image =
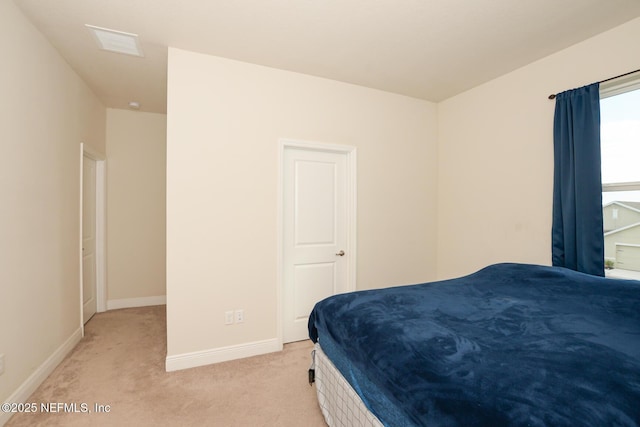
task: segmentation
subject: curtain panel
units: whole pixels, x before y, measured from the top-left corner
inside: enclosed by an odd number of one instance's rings
[[[552,262],[554,266],[559,266],[598,276],[604,276],[604,248],[602,203],[600,132],[600,109],[599,82],[584,87],[563,92],[556,96],[554,123],[554,185],[552,235]]]

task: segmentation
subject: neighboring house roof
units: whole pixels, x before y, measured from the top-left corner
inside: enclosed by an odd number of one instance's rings
[[[614,204],[621,206],[640,213],[640,202],[634,202],[628,201],[630,202],[624,201],[612,201],[614,202],[610,202],[603,206],[603,208],[607,207]]]
[[[608,203],[603,206],[603,213],[607,208],[611,208],[615,207],[624,209],[629,212],[634,214],[637,217],[640,212],[640,202],[632,201],[613,201]],[[604,232],[605,236],[609,233],[615,230],[619,230],[626,229],[627,227],[635,225],[635,223],[624,225],[618,225],[619,228],[606,228],[606,224],[614,225],[606,220],[604,222],[605,227]],[[630,221],[633,218],[629,218]]]
[[[605,232],[604,235],[606,237],[610,235],[630,229],[636,227],[640,226],[640,222],[639,222],[623,227],[609,231]]]

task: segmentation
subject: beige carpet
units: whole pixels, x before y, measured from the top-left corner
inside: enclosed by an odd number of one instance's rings
[[[309,341],[288,344],[282,352],[169,373],[164,370],[166,351],[166,319],[164,306],[156,306],[112,311],[98,314],[86,324],[85,337],[30,398],[28,402],[43,403],[76,403],[79,412],[83,403],[93,412],[95,404],[110,405],[110,413],[57,413],[15,414],[5,427],[32,426],[291,426],[326,427],[317,403],[315,387],[308,386],[307,376],[312,346]]]

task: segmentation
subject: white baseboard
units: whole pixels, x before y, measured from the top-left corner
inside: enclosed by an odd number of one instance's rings
[[[264,354],[273,352],[282,351],[283,347],[282,343],[276,338],[272,339],[231,346],[171,356],[166,357],[165,369],[168,372],[196,367]]]
[[[161,296],[142,297],[136,298],[132,298],[109,300],[107,302],[107,310],[111,310],[124,308],[128,308],[149,306],[162,305],[166,305],[166,294]]]
[[[79,328],[50,356],[30,375],[27,379],[6,401],[8,403],[25,403],[31,395],[44,381],[62,361],[75,347],[82,338],[82,328]],[[13,414],[11,413],[0,412],[0,426],[3,426]]]

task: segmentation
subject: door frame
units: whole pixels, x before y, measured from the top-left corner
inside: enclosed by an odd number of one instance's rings
[[[357,149],[353,146],[281,138],[278,142],[278,188],[277,195],[278,199],[277,224],[277,338],[280,348],[283,348],[284,336],[284,249],[284,186],[285,182],[284,169],[284,153],[286,149],[305,149],[311,151],[331,152],[346,155],[346,181],[347,201],[346,206],[347,214],[346,235],[347,239],[345,251],[351,255],[347,259],[347,284],[346,288],[350,291],[356,291],[356,287],[357,211]]]
[[[106,311],[106,156],[83,143],[80,143],[80,174],[79,178],[80,184],[80,200],[79,211],[80,215],[79,256],[79,281],[80,285],[79,289],[80,299],[80,323],[82,330],[82,336],[84,336],[83,301],[83,264],[82,260],[83,232],[83,187],[84,183],[83,174],[83,165],[85,156],[96,162],[96,187],[95,191],[96,201],[96,248],[95,252],[96,258],[96,304],[97,312],[102,312]]]

